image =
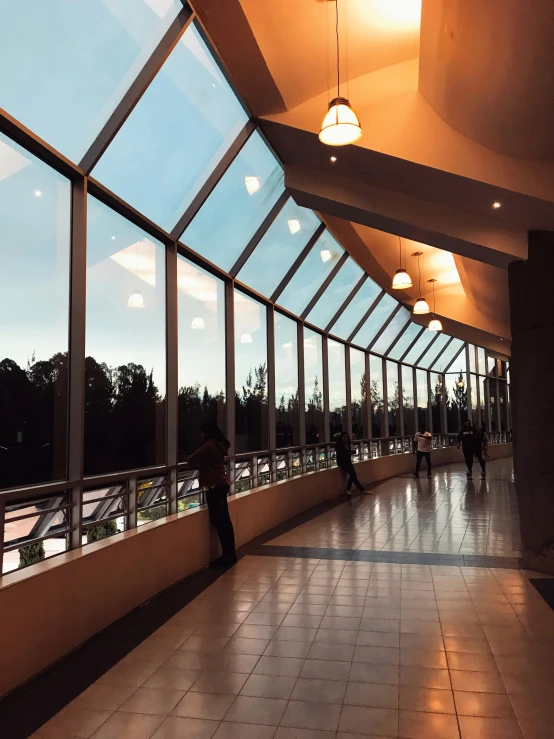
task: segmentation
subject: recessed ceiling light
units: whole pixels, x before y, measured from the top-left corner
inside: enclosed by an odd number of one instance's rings
[[[330,157],[330,162],[333,163],[335,163],[337,161],[337,157],[333,156]]]
[[[35,190],[34,193],[35,196],[37,197],[41,197],[43,193],[39,190]]]
[[[492,207],[493,209],[497,209],[501,208],[501,204],[502,205],[499,201],[496,201],[492,203]]]

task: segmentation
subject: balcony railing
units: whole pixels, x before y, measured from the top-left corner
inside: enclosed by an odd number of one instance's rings
[[[197,471],[181,464],[175,467],[167,466],[87,478],[78,483],[62,482],[30,488],[8,490],[0,494],[0,570],[3,574],[64,552],[162,518],[170,514],[205,505],[204,494],[199,488]],[[323,443],[268,452],[261,452],[237,455],[227,460],[231,494],[244,492],[275,482],[336,466],[334,443]],[[354,463],[389,455],[411,453],[413,436],[394,437],[356,440],[352,442]],[[456,443],[456,434],[438,434],[433,437],[433,448],[447,447]],[[508,441],[508,433],[488,433],[490,445]]]

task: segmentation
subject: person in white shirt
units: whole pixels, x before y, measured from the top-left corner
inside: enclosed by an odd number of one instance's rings
[[[420,423],[418,432],[415,434],[413,444],[413,451],[416,455],[416,466],[415,471],[413,474],[415,478],[419,478],[419,472],[422,460],[425,458],[427,467],[427,477],[431,477],[431,454],[432,434],[426,430],[426,426]]]

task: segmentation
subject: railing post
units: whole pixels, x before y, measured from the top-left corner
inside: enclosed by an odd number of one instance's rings
[[[270,455],[270,482],[277,482],[277,455],[275,451],[272,451]]]
[[[5,520],[5,499],[0,496],[0,578],[3,573],[3,556],[4,552]]]
[[[134,476],[128,479],[128,500],[127,523],[127,529],[132,529],[137,527],[138,497],[138,487],[137,478]]]
[[[250,463],[251,487],[252,488],[258,487],[258,459],[257,455],[252,455]]]
[[[292,478],[293,474],[293,455],[291,451],[292,450],[287,450],[286,455],[286,467],[285,469],[286,473],[286,477],[287,479]]]

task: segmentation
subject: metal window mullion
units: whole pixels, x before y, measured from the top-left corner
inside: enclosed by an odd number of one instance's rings
[[[446,375],[444,372],[442,375],[442,387],[443,389],[441,398],[442,410],[441,410],[443,422],[443,433],[448,434],[448,420],[447,416],[446,395]]]
[[[450,362],[447,366],[444,371],[445,374],[450,370],[456,360],[458,359],[462,352],[465,352],[465,344],[463,344],[459,351],[458,351]]]
[[[383,387],[384,418],[384,429],[381,429],[381,432],[385,431],[385,435],[388,439],[389,435],[389,424],[388,401],[388,380],[387,369],[385,360],[381,357],[379,357],[382,367]],[[372,355],[375,356],[377,359],[377,355]],[[388,446],[387,448],[387,454],[388,452]]]
[[[316,304],[348,258],[348,253],[344,252],[343,254],[324,280],[322,284],[300,316],[303,320],[306,318]]]
[[[418,432],[419,420],[419,411],[417,397],[417,372],[415,367],[411,367],[412,375],[413,388],[414,408],[414,424],[413,428]]]
[[[360,279],[355,286],[351,291],[347,297],[333,317],[325,329],[325,332],[328,333],[343,313],[347,307],[369,277],[366,273]]]
[[[79,165],[86,173],[90,173],[117,134],[156,76],[192,21],[194,14],[188,3],[184,3],[182,8],[133,81],[83,157]]]
[[[228,169],[256,129],[256,125],[252,120],[248,120],[205,181],[172,230],[171,235],[176,239],[180,238],[193,219],[198,213]]]
[[[466,372],[467,394],[467,408],[468,418],[472,423],[476,423],[473,418],[472,397],[472,377],[470,369],[469,358],[469,346],[467,341],[464,346],[464,350],[466,358]]]
[[[304,448],[306,444],[306,413],[305,390],[305,374],[304,351],[304,328],[302,322],[297,322],[298,366],[298,389],[299,435],[299,447]]]
[[[351,343],[359,331],[369,318],[372,313],[382,298],[386,293],[383,289],[373,301],[370,306],[349,337],[346,342]],[[368,347],[361,347],[365,351]]]
[[[443,356],[447,349],[454,340],[454,337],[451,336],[432,362],[430,366],[430,369],[440,374],[441,370],[435,370],[433,369],[442,356]]]
[[[352,414],[351,391],[351,373],[350,350],[349,345],[345,345],[345,376],[346,398],[346,431],[352,438]]]
[[[247,245],[231,268],[229,272],[232,277],[236,277],[246,262],[262,239],[289,199],[286,189],[279,197]]]
[[[317,228],[309,240],[304,248],[294,262],[269,299],[275,303],[278,299],[315,245],[325,230],[325,224],[321,223]]]
[[[384,356],[388,357],[388,356],[396,344],[400,339],[408,328],[410,324],[410,320],[408,319],[404,326],[388,348],[384,353]],[[394,361],[400,361],[398,360],[391,360]]]
[[[419,331],[414,339],[400,358],[398,361],[403,362],[424,332],[427,328],[424,326],[422,326],[420,331]],[[410,325],[413,323],[410,321]]]
[[[70,480],[75,481],[70,494],[70,521],[69,548],[74,549],[82,546],[82,505],[84,466],[85,380],[86,322],[86,267],[87,245],[87,178],[82,178],[71,182],[71,243],[69,341],[69,396],[68,419],[68,475]]]
[[[398,381],[399,423],[399,431],[398,436],[403,438],[404,434],[404,418],[403,385],[402,368],[399,362],[398,365]],[[393,359],[388,361],[394,361]]]
[[[436,341],[437,341],[439,335],[438,331],[437,333],[432,339],[422,353],[418,358],[416,362],[414,362],[414,366],[419,366],[419,364],[425,355],[431,348]],[[423,368],[426,369],[428,368]]]
[[[234,310],[234,283],[230,280],[226,280],[224,285],[225,303],[225,353],[226,375],[226,435],[230,444],[228,455],[233,458],[236,452],[235,441],[235,333]],[[231,461],[231,467],[234,468],[234,461]]]
[[[276,396],[275,347],[275,312],[273,306],[266,308],[267,340],[267,372],[268,416],[268,447],[271,454],[273,455],[276,449]],[[273,480],[273,462],[271,466]]]
[[[372,439],[372,413],[371,390],[370,367],[370,356],[368,352],[364,351],[364,358],[366,381],[366,398],[365,402],[366,408],[365,407],[366,419],[366,433],[365,435],[367,439]]]
[[[427,377],[427,398],[428,416],[430,431],[434,436],[435,432],[433,426],[433,418],[431,398],[431,387],[430,372],[427,370],[425,370]]]
[[[367,348],[368,351],[371,351],[372,347],[374,346],[393,320],[400,311],[403,306],[400,304],[398,304],[391,314],[381,327],[370,343]]]
[[[167,463],[170,467],[177,465],[178,461],[178,323],[178,293],[177,284],[178,260],[176,244],[166,246],[166,362],[166,449]],[[172,469],[169,473],[169,487],[168,492],[169,514],[177,513],[177,469]]]
[[[329,387],[328,347],[328,340],[325,334],[322,338],[322,361],[323,383],[324,411],[324,431],[322,441],[320,435],[320,442],[327,443],[330,441],[330,410]]]

